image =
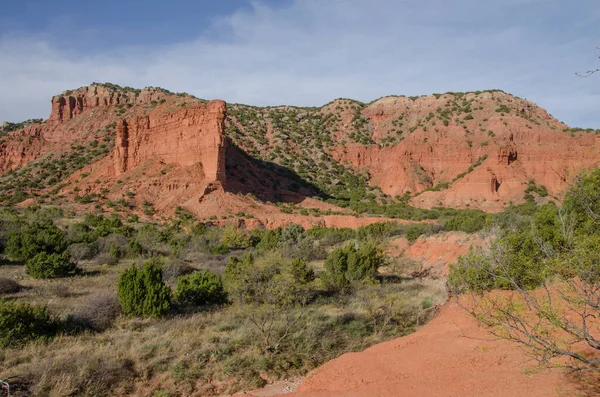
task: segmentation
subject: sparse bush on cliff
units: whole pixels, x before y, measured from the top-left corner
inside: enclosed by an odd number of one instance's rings
[[[128,316],[158,317],[165,314],[170,310],[171,304],[171,289],[164,283],[162,275],[162,265],[159,260],[154,259],[145,262],[141,268],[135,265],[133,265],[122,273],[119,279],[118,288],[118,293],[121,309]]]

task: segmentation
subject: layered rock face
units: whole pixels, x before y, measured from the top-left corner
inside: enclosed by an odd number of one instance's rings
[[[84,142],[88,140],[97,138],[96,133],[100,130],[115,122],[120,116],[114,112],[118,105],[125,105],[129,112],[145,111],[141,105],[148,105],[152,103],[158,103],[173,95],[164,90],[157,88],[146,88],[141,90],[125,89],[110,85],[95,84],[72,91],[66,91],[62,95],[54,96],[51,101],[52,107],[48,120],[40,123],[28,125],[24,128],[10,133],[9,138],[0,143],[0,174],[22,166],[48,152],[63,151],[72,143],[77,141]]]
[[[369,174],[372,185],[379,186],[385,194],[396,196],[409,192],[413,194],[423,192],[411,200],[412,204],[423,207],[445,206],[450,207],[474,207],[492,211],[500,210],[511,202],[521,202],[529,180],[545,186],[550,194],[558,196],[565,191],[571,178],[583,169],[597,165],[599,161],[600,136],[589,132],[568,133],[564,130],[569,128],[532,103],[499,92],[467,95],[465,101],[472,110],[457,117],[456,112],[449,122],[443,124],[437,116],[449,108],[445,98],[425,97],[414,100],[394,97],[384,98],[366,107],[361,113],[369,122],[370,131],[375,140],[381,142],[401,125],[413,125],[412,131],[404,130],[401,141],[393,145],[371,145],[351,144],[333,149],[332,154],[337,159]],[[508,103],[511,107],[500,107],[499,103]]]
[[[550,195],[560,199],[573,175],[600,162],[600,134],[570,129],[531,102],[497,91],[457,94],[451,93],[417,98],[385,97],[367,105],[351,100],[336,100],[320,108],[259,108],[232,104],[227,117],[224,101],[205,102],[186,95],[176,95],[157,88],[138,90],[105,84],[94,84],[52,98],[52,111],[48,120],[11,133],[0,140],[0,173],[23,166],[47,152],[53,152],[56,157],[67,156],[72,147],[93,142],[109,145],[115,137],[115,149],[101,166],[109,165],[110,172],[97,174],[94,167],[85,171],[89,175],[79,192],[98,192],[112,186],[117,200],[125,188],[140,193],[140,200],[154,202],[157,208],[170,208],[184,204],[191,210],[211,191],[226,183],[226,156],[229,160],[228,192],[235,194],[251,193],[263,201],[277,201],[294,193],[294,202],[302,201],[302,196],[313,196],[327,187],[345,185],[347,173],[367,175],[369,184],[391,197],[411,193],[411,204],[422,207],[478,208],[491,211],[500,210],[511,202],[520,203],[530,182],[545,186]],[[226,154],[227,138],[232,140],[241,153],[247,153],[255,162]],[[214,202],[215,214],[223,207]],[[290,170],[301,177],[295,181]]]
[[[210,182],[217,181],[225,186],[225,151],[226,139],[223,134],[223,126],[226,109],[225,101],[213,101],[207,104],[197,104],[172,113],[153,112],[148,115],[119,121],[116,128],[116,139],[114,161],[115,172],[117,176],[140,165],[149,160],[157,160],[166,164],[173,164],[185,167],[200,164],[204,175],[197,176]]]
[[[116,89],[106,85],[94,84],[71,91],[66,91],[62,95],[54,96],[51,102],[52,108],[49,121],[54,122],[61,122],[70,120],[86,111],[93,108],[132,104],[149,103],[153,101],[159,101],[165,98],[168,94],[163,90],[156,88],[146,88],[142,90],[126,89]]]

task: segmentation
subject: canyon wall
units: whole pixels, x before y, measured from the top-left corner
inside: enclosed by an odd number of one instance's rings
[[[201,163],[203,174],[197,177],[209,181],[217,181],[225,186],[225,151],[226,139],[223,133],[223,125],[226,109],[225,101],[213,101],[206,104],[199,103],[171,113],[157,112],[152,112],[148,115],[119,121],[116,127],[116,141],[114,155],[114,165],[116,175],[120,175],[149,160],[157,160],[166,164],[173,164],[186,167]]]
[[[426,97],[415,100],[393,97],[384,98],[364,108],[361,114],[369,120],[370,132],[376,141],[397,129],[399,115],[405,124],[415,126],[411,132],[405,130],[400,141],[394,145],[365,145],[353,143],[333,148],[332,155],[336,159],[368,174],[372,185],[380,187],[385,194],[401,197],[405,192],[421,193],[411,200],[411,204],[422,207],[473,207],[493,211],[500,210],[511,202],[518,203],[523,201],[524,191],[530,181],[546,187],[550,195],[559,197],[568,187],[568,183],[574,175],[584,169],[598,165],[600,158],[600,135],[587,131],[568,132],[568,127],[552,117],[544,110],[527,101],[497,92],[477,95],[468,94],[473,111],[456,116],[446,125],[436,117],[442,109],[448,109],[444,98]],[[498,110],[499,103],[509,104],[512,108],[505,113]]]

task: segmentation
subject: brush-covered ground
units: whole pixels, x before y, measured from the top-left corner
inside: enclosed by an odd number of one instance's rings
[[[221,228],[198,222],[182,210],[178,218],[164,224],[142,223],[135,216],[124,220],[117,216],[79,215],[50,207],[31,207],[22,209],[3,208],[0,214],[0,240],[4,254],[0,268],[0,323],[4,336],[0,338],[0,378],[10,383],[14,396],[119,395],[167,396],[172,395],[218,395],[256,388],[274,380],[298,377],[345,352],[360,351],[376,343],[411,333],[430,319],[436,306],[446,300],[444,281],[410,276],[421,268],[419,263],[387,253],[387,241],[404,235],[409,241],[443,230],[442,224],[406,225],[385,222],[356,230],[317,228],[306,230],[295,224],[273,230],[245,230],[230,226]],[[150,260],[160,265],[161,277],[170,292],[169,304],[158,312],[125,315],[118,293],[121,274]],[[209,300],[191,301],[179,292],[181,279],[205,270],[219,279],[223,294],[211,304]],[[40,263],[52,263],[52,269],[62,269],[62,261],[69,264],[64,273],[40,274]]]

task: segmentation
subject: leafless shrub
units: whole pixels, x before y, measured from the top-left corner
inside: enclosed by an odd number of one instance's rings
[[[167,260],[163,268],[163,275],[164,279],[168,282],[176,280],[179,277],[192,272],[196,269],[191,266],[182,260],[172,259],[174,260]]]
[[[119,261],[108,253],[103,252],[96,256],[92,261],[93,264],[98,265],[116,265]]]
[[[112,247],[118,247],[123,253],[126,249],[128,244],[128,239],[124,235],[118,234],[110,234],[109,236],[98,238],[98,248],[101,253],[108,253]]]
[[[116,295],[107,293],[106,294],[91,296],[73,317],[74,320],[82,326],[98,331],[102,331],[111,327],[120,313],[119,301]]]
[[[52,283],[46,287],[48,292],[52,295],[61,298],[66,298],[72,296],[73,294],[70,289],[68,285],[62,282],[55,282],[57,283]]]
[[[69,246],[67,250],[70,254],[72,259],[77,262],[84,260],[88,260],[93,258],[97,253],[97,248],[95,245],[86,243],[77,243]]]
[[[202,263],[201,268],[212,271],[213,272],[219,274],[223,273],[228,259],[228,257],[220,255],[217,255],[203,262]]]
[[[0,277],[0,294],[7,294],[19,292],[22,288],[22,286],[17,282],[8,278]]]

